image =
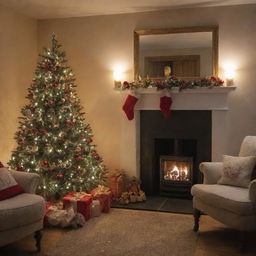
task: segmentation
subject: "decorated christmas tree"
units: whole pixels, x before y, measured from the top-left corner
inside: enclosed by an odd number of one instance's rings
[[[41,177],[41,183],[39,187],[39,193],[48,199],[53,198],[58,199],[67,192],[72,191],[89,191],[103,182],[103,177],[106,170],[103,164],[92,143],[92,131],[89,125],[84,125],[84,114],[75,90],[75,79],[71,69],[66,63],[65,52],[63,52],[54,35],[52,35],[52,44],[50,49],[45,48],[37,65],[34,78],[31,85],[28,89],[28,97],[29,103],[21,109],[22,117],[20,117],[19,128],[15,135],[15,139],[17,142],[17,149],[13,151],[9,165],[19,171],[33,172],[38,173]]]

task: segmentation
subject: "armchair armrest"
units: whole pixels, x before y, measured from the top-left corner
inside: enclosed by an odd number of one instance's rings
[[[40,176],[39,175],[35,173],[31,173],[23,172],[19,171],[9,170],[11,174],[12,174],[14,178],[21,187],[22,185],[22,187],[26,193],[32,193],[34,194],[38,185],[40,180]]]
[[[252,180],[249,186],[249,197],[251,201],[256,202],[256,179],[255,179],[253,180]]]
[[[221,162],[202,162],[201,164],[200,162],[199,168],[200,170],[204,175],[203,183],[206,184],[216,184],[218,180],[221,176],[223,168],[223,163]]]

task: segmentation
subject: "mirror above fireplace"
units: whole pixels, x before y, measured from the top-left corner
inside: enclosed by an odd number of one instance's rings
[[[194,80],[200,77],[214,76],[218,75],[218,26],[207,26],[205,27],[196,27],[176,28],[160,29],[138,30],[134,31],[134,74],[136,79],[139,75],[143,78],[147,77],[151,79],[160,80],[172,75],[187,80]]]

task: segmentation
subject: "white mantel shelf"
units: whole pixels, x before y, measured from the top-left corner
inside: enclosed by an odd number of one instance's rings
[[[190,93],[197,94],[216,94],[223,93],[225,94],[230,92],[236,89],[236,87],[234,86],[225,86],[221,87],[217,87],[209,88],[197,87],[190,89],[184,89],[181,91],[179,91],[179,87],[167,91],[171,94],[177,94],[175,93],[184,94],[192,94]],[[142,94],[163,94],[168,90],[157,90],[157,88],[137,88],[139,89],[127,90],[116,89],[114,90],[127,93]]]
[[[215,110],[228,111],[228,94],[232,91],[236,89],[236,87],[228,87],[222,87],[204,88],[200,87],[191,89],[185,89],[179,92],[179,88],[174,88],[171,90],[158,90],[155,88],[140,88],[132,90],[125,90],[124,96],[130,93],[136,96],[139,100],[135,106],[135,110],[159,110],[159,104],[161,96],[169,94],[172,98],[173,103],[171,109],[174,110]]]

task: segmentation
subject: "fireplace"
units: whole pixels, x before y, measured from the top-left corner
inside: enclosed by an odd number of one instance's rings
[[[142,183],[142,187],[148,195],[158,195],[174,197],[191,198],[190,191],[193,184],[202,182],[202,175],[199,170],[199,163],[205,161],[211,161],[211,111],[172,111],[172,116],[167,119],[163,118],[161,111],[149,110],[147,111],[141,111],[140,130],[140,175]]]

